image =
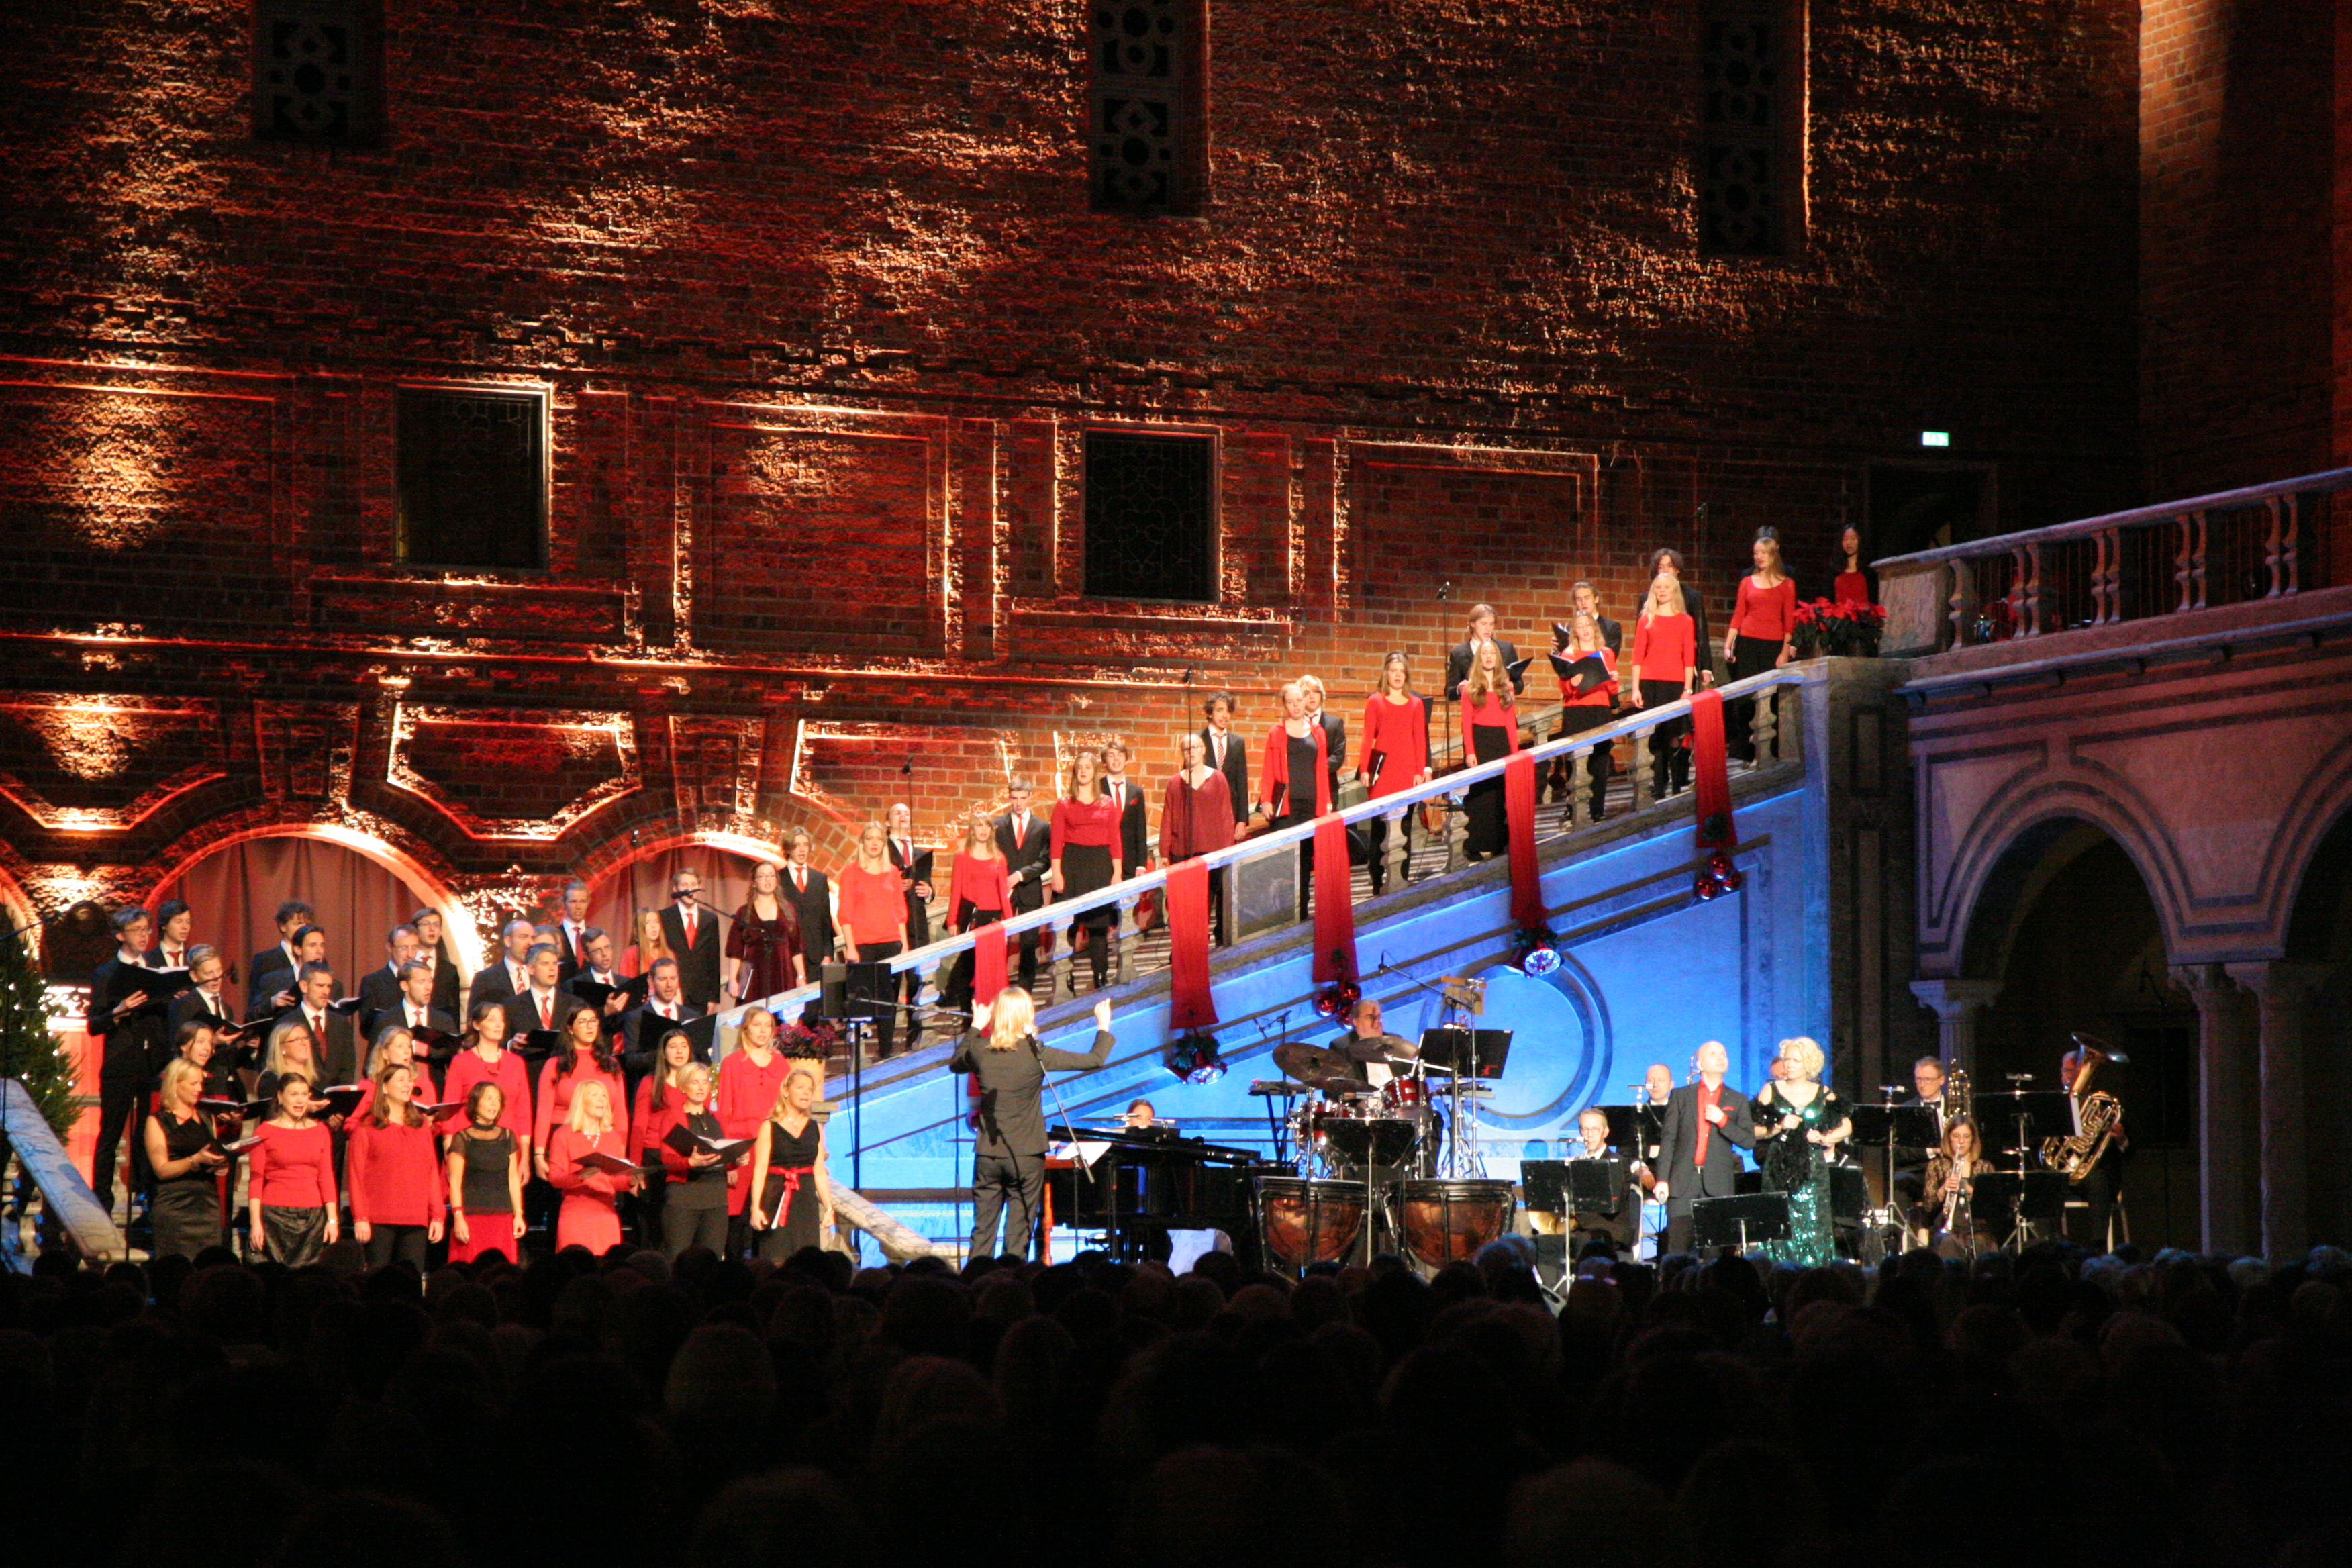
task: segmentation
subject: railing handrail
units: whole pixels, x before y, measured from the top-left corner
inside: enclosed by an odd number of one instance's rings
[[[1307,842],[1323,821],[1335,818],[1350,825],[1396,814],[1501,776],[1512,759],[1505,757],[1439,776],[1402,792],[1367,800],[1292,826],[1273,830],[1194,858],[1213,869]],[[1169,869],[1165,866],[1124,879],[1081,899],[1048,902],[1041,908],[996,923],[992,929],[1003,938],[1061,925],[1086,912],[1114,905],[1165,885]],[[1537,745],[1520,753],[1542,762],[1634,736],[1691,711],[1688,698],[1670,703],[1636,709],[1613,722]],[[973,932],[953,934],[886,960],[894,973],[926,969],[973,945]],[[1729,701],[1779,687],[1801,685],[1808,677],[1801,666],[1783,666],[1716,689]],[[788,1009],[816,994],[819,986],[810,984],[722,1011],[722,1021],[733,1024],[752,1005]]]
[[[2352,467],[2328,470],[2296,478],[2059,523],[1874,561],[1872,567],[1883,575],[1891,568],[1930,565],[2002,553],[2009,550],[2089,536],[2108,530],[2170,521],[2196,512],[2246,508],[2289,494],[2325,493],[2352,488]]]

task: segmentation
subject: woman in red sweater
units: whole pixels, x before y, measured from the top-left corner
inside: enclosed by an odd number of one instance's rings
[[[1503,665],[1500,648],[1491,639],[1477,646],[1470,673],[1460,690],[1460,719],[1464,752],[1475,763],[1489,763],[1519,751],[1514,683]],[[1467,821],[1466,854],[1471,860],[1503,855],[1508,847],[1504,781],[1499,775],[1470,786],[1465,801]]]
[[[1327,729],[1309,716],[1305,689],[1294,681],[1280,689],[1285,718],[1271,727],[1265,741],[1260,784],[1261,805],[1275,828],[1293,826],[1330,812],[1333,805]],[[1311,837],[1300,842],[1297,918],[1302,922],[1311,918],[1314,848]]]
[[[881,823],[869,821],[859,832],[856,857],[836,875],[838,937],[856,961],[867,963],[886,960],[905,952],[908,933],[908,885],[905,878],[889,858],[887,832]],[[896,1037],[896,1009],[880,1008],[876,1047],[880,1058],[891,1056]],[[889,994],[898,994],[895,981]]]
[[[435,1103],[435,1084],[429,1066],[415,1059],[414,1036],[405,1026],[389,1022],[380,1029],[369,1052],[362,1095],[351,1119],[354,1125],[368,1115],[374,1102],[383,1068],[391,1064],[409,1065],[415,1069],[415,1098],[419,1104]]]
[[[591,1079],[581,1081],[572,1097],[567,1122],[551,1137],[548,1180],[564,1194],[557,1218],[556,1245],[559,1250],[577,1245],[598,1256],[623,1240],[616,1203],[618,1194],[640,1188],[642,1176],[608,1171],[585,1162],[592,1153],[625,1161],[625,1133],[616,1123],[614,1097],[604,1080]]]
[[[1049,889],[1056,900],[1076,900],[1122,880],[1127,869],[1120,861],[1121,837],[1118,816],[1100,784],[1098,756],[1092,749],[1081,749],[1072,757],[1065,796],[1056,803],[1051,818]],[[1067,929],[1072,953],[1087,951],[1096,991],[1106,985],[1112,933],[1118,915],[1115,903],[1080,913]],[[1073,988],[1063,982],[1069,960],[1056,960],[1056,996],[1067,995]]]
[[[1844,567],[1835,575],[1832,598],[1837,604],[1868,606],[1875,602],[1874,575],[1861,560],[1862,545],[1857,528],[1848,524],[1842,531],[1839,554]]]
[[[1009,906],[1008,864],[996,841],[992,824],[984,813],[975,814],[950,868],[948,930],[960,934],[1003,919]],[[969,1011],[975,960],[972,951],[959,954],[950,965],[948,984],[940,998],[940,1005],[959,1012]]]
[[[1776,530],[1761,528],[1752,546],[1753,573],[1740,581],[1724,655],[1733,681],[1785,665],[1793,656],[1790,641],[1797,603],[1797,589],[1783,570]],[[1753,763],[1754,751],[1751,729],[1753,699],[1739,699],[1726,704],[1727,747],[1732,756]]]
[[[476,1085],[486,1082],[496,1085],[501,1092],[498,1123],[513,1132],[518,1149],[529,1148],[534,1132],[528,1070],[520,1055],[506,1048],[509,1021],[501,1004],[485,1000],[473,1009],[469,1045],[452,1058],[446,1069],[445,1091],[448,1100],[464,1106]],[[440,1132],[454,1136],[469,1124],[467,1111],[457,1109],[443,1118]]]
[[[323,1249],[340,1238],[339,1201],[331,1139],[327,1127],[311,1118],[310,1079],[303,1073],[286,1069],[278,1075],[274,1091],[276,1112],[257,1128],[257,1142],[250,1154],[248,1189],[249,1226],[251,1249],[292,1268],[317,1262]]]
[[[773,1015],[756,1007],[747,1011],[739,1028],[736,1049],[726,1057],[719,1067],[714,1109],[724,1135],[730,1139],[755,1137],[761,1122],[774,1104],[787,1071],[787,1062],[776,1049],[777,1024]],[[746,1170],[740,1161],[728,1170],[729,1256],[740,1257],[749,1242],[743,1216],[750,1188]]]
[[[1431,779],[1430,700],[1410,690],[1408,660],[1402,651],[1392,651],[1384,657],[1379,686],[1366,702],[1359,773],[1373,799],[1396,795]],[[1391,833],[1407,836],[1409,847],[1411,813],[1405,812],[1372,821],[1369,866],[1371,891],[1376,896],[1384,890],[1386,847]]]
[[[1696,663],[1696,637],[1691,617],[1685,613],[1679,579],[1663,572],[1654,580],[1638,621],[1633,655],[1626,679],[1629,702],[1636,708],[1658,706],[1688,697],[1693,687]],[[1654,793],[1658,798],[1688,786],[1691,767],[1688,750],[1681,742],[1691,728],[1686,715],[1661,724],[1651,733],[1651,750]]]
[[[671,1028],[657,1044],[655,1068],[637,1085],[628,1122],[630,1160],[652,1173],[660,1171],[660,1144],[683,1116],[683,1077],[688,1068],[699,1066],[694,1061],[690,1038],[683,1030]],[[649,1178],[639,1206],[643,1245],[650,1248],[663,1247],[667,1182]]]
[[[1605,725],[1614,717],[1614,702],[1620,689],[1615,656],[1603,640],[1597,615],[1579,610],[1571,615],[1569,624],[1569,641],[1560,657],[1572,664],[1597,658],[1610,678],[1588,689],[1579,690],[1573,683],[1563,681],[1560,736],[1578,733]],[[1595,823],[1603,819],[1606,785],[1612,769],[1613,746],[1601,745],[1590,752],[1591,814]]]
[[[567,1122],[579,1089],[588,1082],[602,1083],[608,1094],[608,1112],[616,1132],[625,1139],[627,1125],[625,1112],[625,1090],[620,1064],[602,1029],[602,1016],[596,1009],[583,1007],[572,1013],[565,1022],[565,1047],[541,1063],[532,1139],[537,1168],[542,1179],[551,1179],[550,1149],[554,1130]]]
[[[355,1239],[366,1247],[369,1267],[379,1268],[396,1259],[410,1262],[421,1275],[427,1269],[427,1247],[443,1240],[445,1207],[442,1169],[434,1131],[416,1102],[417,1068],[405,1061],[385,1061],[371,1081],[375,1093],[368,1112],[352,1117],[346,1164]]]

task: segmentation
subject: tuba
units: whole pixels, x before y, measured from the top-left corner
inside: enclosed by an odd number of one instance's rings
[[[2079,1054],[2074,1081],[2067,1086],[2068,1093],[2075,1100],[2078,1131],[2071,1136],[2044,1139],[2040,1151],[2044,1164],[2066,1176],[2070,1183],[2079,1183],[2095,1167],[2120,1129],[2124,1108],[2113,1094],[2096,1089],[2083,1093],[2097,1065],[2115,1058],[2115,1053],[2093,1037],[2077,1032],[2071,1036]]]

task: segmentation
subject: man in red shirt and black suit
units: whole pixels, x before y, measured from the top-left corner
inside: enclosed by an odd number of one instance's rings
[[[1697,1053],[1698,1081],[1675,1088],[1669,1097],[1664,1116],[1654,1195],[1667,1204],[1666,1251],[1683,1254],[1693,1250],[1694,1226],[1692,1205],[1694,1199],[1734,1196],[1741,1166],[1738,1151],[1754,1148],[1755,1136],[1747,1096],[1727,1083],[1728,1054],[1723,1044],[1709,1041]]]

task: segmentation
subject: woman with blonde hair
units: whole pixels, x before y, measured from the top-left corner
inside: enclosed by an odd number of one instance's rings
[[[416,1100],[420,1071],[410,1059],[385,1059],[371,1079],[373,1099],[366,1114],[354,1114],[345,1163],[355,1239],[365,1247],[370,1268],[379,1268],[396,1259],[410,1262],[421,1275],[427,1269],[427,1247],[443,1239],[446,1201],[435,1132]]]
[[[1788,664],[1794,654],[1790,639],[1798,601],[1796,586],[1784,571],[1776,529],[1760,528],[1751,546],[1754,571],[1738,584],[1734,614],[1725,641],[1725,660],[1733,681]],[[1733,757],[1753,762],[1754,754],[1751,721],[1754,699],[1738,699],[1726,706],[1727,749]]]
[[[388,1022],[377,1034],[368,1051],[361,1100],[352,1114],[354,1124],[366,1118],[374,1103],[383,1068],[395,1064],[411,1066],[415,1072],[415,1100],[423,1106],[436,1103],[436,1085],[428,1065],[416,1059],[414,1036],[406,1026]]]
[[[1276,829],[1300,825],[1332,810],[1335,794],[1328,763],[1328,730],[1308,716],[1307,693],[1296,680],[1280,689],[1284,717],[1269,728],[1264,745],[1260,786],[1262,809]],[[1310,918],[1314,859],[1311,836],[1298,846],[1297,919],[1303,921]]]
[[[625,1163],[624,1134],[618,1130],[607,1082],[593,1077],[582,1081],[572,1094],[568,1120],[551,1137],[548,1151],[548,1181],[564,1194],[557,1218],[556,1248],[580,1246],[599,1256],[623,1240],[615,1200],[621,1192],[638,1190],[643,1178],[631,1167],[618,1172],[605,1167],[604,1160]]]
[[[1753,1103],[1751,1113],[1757,1138],[1756,1152],[1768,1190],[1788,1194],[1790,1228],[1787,1240],[1767,1243],[1767,1252],[1776,1260],[1809,1266],[1829,1263],[1834,1257],[1834,1232],[1829,1174],[1838,1146],[1852,1131],[1846,1101],[1821,1080],[1826,1066],[1825,1052],[1809,1037],[1782,1040],[1779,1054],[1783,1075],[1765,1086]]]
[[[842,942],[854,960],[866,963],[885,961],[905,952],[908,935],[908,902],[905,879],[890,859],[885,825],[870,820],[859,830],[856,856],[835,878],[838,897],[837,922]],[[881,1008],[877,1035],[877,1057],[891,1056],[896,1037],[896,1008]]]
[[[747,1213],[750,1226],[761,1232],[757,1246],[760,1255],[781,1261],[805,1247],[821,1245],[824,1235],[835,1229],[834,1201],[826,1163],[824,1129],[812,1114],[823,1090],[817,1066],[802,1060],[789,1069],[773,1107],[760,1126],[751,1161],[751,1192]]]
[[[1947,1256],[1969,1256],[1996,1245],[1985,1217],[1974,1213],[1973,1180],[1994,1168],[1983,1156],[1978,1128],[1970,1117],[1955,1117],[1945,1129],[1938,1149],[1930,1156],[1926,1172],[1918,1228],[1927,1242]]]
[[[1697,670],[1696,634],[1678,576],[1664,572],[1654,576],[1638,619],[1633,651],[1625,681],[1628,701],[1634,708],[1658,707],[1686,698],[1693,689]],[[1686,715],[1658,725],[1652,732],[1650,743],[1654,795],[1661,797],[1689,786],[1691,761],[1683,739],[1690,732],[1690,721]]]
[[[947,930],[953,934],[971,931],[1003,919],[1011,906],[1007,861],[996,841],[993,826],[986,813],[974,813],[951,866]],[[951,961],[947,982],[940,999],[942,1006],[960,1011],[971,1006],[975,957],[969,949]]]
[[[1496,644],[1491,641],[1477,645],[1470,671],[1460,690],[1460,723],[1465,755],[1474,763],[1490,763],[1519,751],[1518,721],[1515,708],[1516,691]],[[1508,847],[1504,781],[1499,775],[1470,786],[1465,798],[1467,822],[1466,853],[1473,859],[1502,855]]]
[[[142,1130],[146,1156],[156,1181],[150,1206],[155,1257],[175,1254],[189,1258],[221,1241],[224,1215],[216,1176],[230,1158],[219,1144],[212,1119],[200,1111],[197,1103],[205,1089],[205,1069],[184,1055],[167,1063],[162,1075],[160,1104]]]
[[[979,1091],[973,1181],[974,1226],[967,1257],[975,1258],[997,1254],[999,1216],[1003,1219],[1003,1255],[1025,1261],[1044,1184],[1046,1139],[1041,1095],[1047,1071],[1085,1071],[1103,1066],[1114,1043],[1109,999],[1098,999],[1094,1009],[1097,1028],[1092,1050],[1085,1054],[1044,1047],[1034,1037],[1034,1003],[1027,990],[1010,984],[987,1007],[975,1006],[971,1031],[963,1037],[950,1068],[974,1076]]]
[[[711,1104],[714,1076],[708,1065],[688,1060],[678,1073],[675,1091],[679,1100],[661,1139],[647,1146],[646,1158],[648,1194],[659,1183],[662,1194],[658,1209],[660,1248],[673,1263],[688,1249],[699,1246],[722,1258],[730,1256],[730,1165],[740,1161],[706,1149],[698,1140],[719,1142],[728,1136]]]
[[[1336,799],[1347,749],[1347,738],[1343,718],[1337,713],[1328,710],[1326,687],[1319,678],[1308,672],[1297,678],[1307,718],[1323,728],[1326,739],[1325,758],[1330,790]]]

